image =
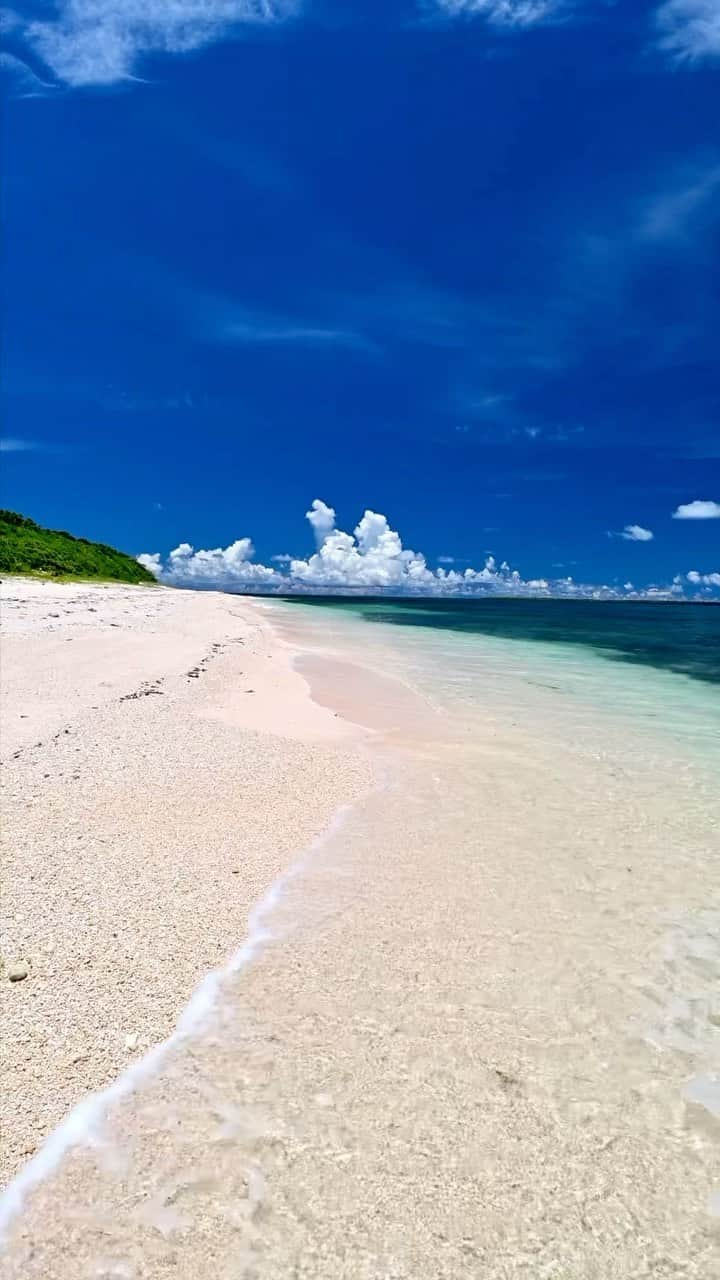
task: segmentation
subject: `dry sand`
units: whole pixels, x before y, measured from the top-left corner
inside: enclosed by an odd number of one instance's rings
[[[191,1280],[201,1271],[216,1280],[593,1280],[678,1277],[708,1280],[720,1270],[718,1121],[688,1088],[717,1067],[718,885],[707,877],[717,850],[707,793],[694,769],[646,743],[591,722],[562,723],[554,693],[537,692],[539,719],[508,716],[502,703],[473,717],[445,713],[359,648],[323,652],[321,629],[258,604],[218,597],[112,591],[154,614],[144,625],[163,634],[164,695],[101,703],[52,729],[46,758],[58,761],[53,804],[20,802],[10,830],[25,840],[13,874],[24,930],[12,944],[30,949],[46,916],[63,938],[69,968],[4,987],[31,1036],[29,1084],[7,1094],[11,1129],[39,1107],[43,1128],[91,1083],[107,1079],[122,1059],[122,1035],[140,1028],[149,1042],[167,1029],[198,975],[241,937],[251,900],[342,802],[353,801],[346,823],[315,849],[270,915],[275,939],[246,971],[226,978],[215,1014],[197,1036],[173,1048],[150,1079],[111,1106],[94,1146],[77,1146],[29,1197],[10,1231],[2,1280]],[[241,689],[248,671],[275,734],[287,698],[293,731],[284,739],[247,728]],[[86,1036],[93,1066],[73,1090],[56,1043],[61,1035]],[[181,629],[229,646],[188,681],[191,654],[170,636]],[[84,968],[75,947],[86,919],[102,929],[104,959]],[[13,761],[15,792],[44,797],[30,753]],[[76,876],[69,818],[81,814],[82,894],[64,919]],[[28,994],[42,980],[50,1038],[42,1045]],[[76,998],[78,974],[105,1010],[85,1031],[88,997]],[[289,643],[309,649],[296,663],[318,700],[309,705],[303,680],[289,664]],[[113,1063],[96,1047],[117,1026]],[[134,922],[121,950],[111,933]]]
[[[369,767],[343,744],[358,735],[314,703],[263,619],[261,607],[229,596],[155,588],[52,584],[17,579],[2,585],[2,928],[0,952],[5,969],[0,980],[2,1181],[12,1176],[77,1100],[110,1080],[132,1059],[168,1034],[199,978],[234,952],[245,934],[249,909],[298,852],[325,827],[336,809],[368,785]],[[7,975],[14,964],[27,965],[28,978],[10,983]]]

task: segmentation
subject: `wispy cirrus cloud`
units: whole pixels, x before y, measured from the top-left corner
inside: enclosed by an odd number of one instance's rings
[[[311,348],[345,348],[374,353],[379,349],[377,341],[367,333],[361,317],[352,314],[347,301],[343,296],[322,298],[313,306],[312,313],[296,314],[256,307],[231,298],[180,289],[179,296],[188,328],[201,340],[206,342],[253,346],[297,346]]]
[[[528,295],[521,312],[536,345],[536,363],[543,352],[559,367],[587,357],[596,345],[604,347],[611,331],[616,341],[635,342],[640,328],[647,329],[648,337],[642,356],[644,369],[664,368],[693,351],[707,350],[707,312],[710,296],[706,281],[714,263],[715,205],[720,185],[720,162],[717,154],[704,152],[660,168],[651,186],[644,176],[641,188],[620,194],[579,225],[557,233],[558,251],[553,257],[539,297]],[[661,258],[687,291],[687,300],[681,311],[665,306],[662,297],[654,305],[663,310],[663,323],[653,325],[643,290],[653,278]],[[688,288],[689,270],[697,271],[697,285]]]
[[[13,437],[2,437],[0,440],[0,453],[12,453],[27,452],[36,450],[40,447],[37,442]]]
[[[144,58],[154,54],[184,54],[232,37],[247,26],[272,26],[297,16],[307,4],[301,0],[87,0],[56,0],[56,14],[28,21],[8,9],[3,23],[22,39],[34,58],[40,60],[60,83],[72,88],[97,87],[140,79],[139,69]],[[720,56],[720,10],[717,0],[664,0],[654,17],[658,46],[678,63],[692,63]],[[521,30],[553,22],[565,22],[575,13],[594,7],[567,0],[416,0],[418,10],[449,21],[480,21],[498,29]],[[48,86],[23,60],[7,54],[4,68],[17,79],[22,96],[36,96],[55,86]]]
[[[234,36],[245,26],[272,26],[294,17],[305,7],[302,0],[56,0],[55,15],[27,21],[8,10],[5,25],[22,38],[35,59],[40,59],[61,84],[74,88],[105,86],[140,79],[139,71],[143,58],[155,54],[184,54]],[[498,28],[527,28],[547,20],[566,6],[566,0],[416,0],[420,9],[432,8],[436,14],[449,19],[481,19]],[[24,62],[9,55],[30,93],[49,88]]]
[[[720,0],[666,0],[659,7],[655,16],[659,47],[680,63],[690,64],[720,57]]]
[[[493,25],[509,27],[527,27],[546,20],[563,7],[563,0],[435,0],[437,7],[449,17],[484,18]]]
[[[667,241],[694,234],[699,221],[705,222],[708,215],[714,218],[714,197],[720,188],[720,164],[713,164],[703,170],[679,179],[675,185],[651,199],[638,227],[638,233],[641,239],[653,241]],[[718,0],[718,11],[720,14],[720,0]]]
[[[282,318],[275,318],[247,313],[227,323],[218,335],[224,341],[241,344],[283,344],[316,347],[337,346],[371,350],[373,344],[361,334],[348,329],[317,326]]]
[[[155,53],[183,54],[205,46],[233,34],[244,25],[269,25],[294,16],[299,0],[126,0],[58,0],[56,17],[24,23],[24,38],[34,55],[42,60],[59,80],[72,87],[104,86],[137,78],[138,65],[144,56]]]
[[[11,53],[0,53],[0,77],[7,83],[9,96],[15,98],[24,98],[43,97],[57,91],[57,87],[47,83],[38,76],[26,62]]]

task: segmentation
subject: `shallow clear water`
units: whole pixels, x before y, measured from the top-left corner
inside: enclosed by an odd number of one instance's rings
[[[298,611],[324,652],[362,652],[362,662],[406,681],[438,710],[467,725],[469,741],[492,725],[499,736],[518,725],[551,765],[569,751],[576,762],[586,761],[594,802],[633,813],[627,855],[629,863],[662,838],[662,808],[666,809],[668,864],[680,854],[687,867],[686,878],[645,899],[646,915],[653,920],[654,941],[648,933],[647,969],[634,969],[618,954],[612,980],[635,991],[637,1008],[628,1021],[629,1044],[635,1036],[660,1053],[679,1056],[687,1127],[714,1125],[720,1115],[720,878],[718,871],[718,781],[720,766],[720,609],[699,607],[524,601],[312,601],[282,605],[288,623]]]
[[[195,1275],[202,1265],[218,1278],[308,1276],[323,1280],[415,1280],[419,1276],[533,1280],[538,1276],[708,1276],[717,1272],[720,1201],[720,896],[717,869],[719,690],[712,673],[716,623],[669,622],[672,639],[659,646],[633,608],[631,625],[609,621],[599,644],[596,605],[564,632],[545,602],[496,602],[492,628],[482,605],[291,602],[269,604],[272,622],[304,655],[299,662],[317,700],[377,732],[381,783],[313,853],[259,919],[269,943],[253,967],[224,980],[214,1019],[108,1118],[105,1147],[77,1150],[39,1191],[7,1276],[70,1275],[55,1262],[83,1255],[90,1265],[79,1274],[138,1280]],[[520,623],[539,604],[532,626]]]
[[[306,597],[301,602],[302,609],[330,609],[371,622],[406,628],[422,628],[525,642],[534,641],[549,645],[578,646],[614,662],[630,663],[676,673],[713,684],[720,684],[720,606],[641,602],[483,599],[425,599],[381,600],[371,597],[358,598]],[[289,596],[288,603],[299,603]]]
[[[704,759],[710,767],[720,767],[720,607],[632,603],[507,600],[401,601],[313,598],[282,605],[290,622],[294,611],[312,626],[319,644],[328,647],[361,641],[365,658],[408,678],[427,696],[467,712],[470,707],[511,714],[522,698],[522,714],[540,715],[549,734],[575,720],[591,735],[599,726],[627,730],[691,760]]]

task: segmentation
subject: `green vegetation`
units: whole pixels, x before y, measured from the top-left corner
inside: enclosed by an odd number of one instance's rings
[[[67,532],[45,529],[30,519],[14,512],[0,509],[0,573],[62,578],[155,584],[154,576],[132,557],[109,546],[75,537]]]

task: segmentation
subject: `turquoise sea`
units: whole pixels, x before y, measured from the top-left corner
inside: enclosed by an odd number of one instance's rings
[[[703,770],[709,787],[720,763],[720,605],[653,602],[510,599],[451,599],[308,596],[285,598],[280,606],[289,621],[297,613],[321,650],[338,656],[361,647],[364,662],[404,680],[436,705],[463,715],[495,715],[512,721],[517,713],[543,727],[547,741],[573,734],[590,743],[611,733],[652,757],[656,749],[683,768],[690,759]]]
[[[636,664],[686,676],[712,684],[720,684],[720,604],[681,604],[652,602],[515,599],[452,599],[309,596],[302,598],[302,606],[349,614],[374,623],[410,628],[424,628],[524,642],[581,646],[610,661]],[[299,603],[296,597],[287,597],[288,602]]]
[[[679,1123],[692,1133],[720,1117],[720,1039],[717,1028],[717,992],[720,979],[720,913],[718,909],[718,778],[720,770],[720,606],[661,603],[499,599],[402,599],[307,597],[280,605],[287,619],[303,617],[294,643],[310,642],[327,658],[357,663],[404,682],[441,715],[440,725],[457,724],[457,743],[490,745],[475,768],[442,778],[443,793],[459,818],[485,830],[484,814],[471,818],[476,795],[505,806],[510,827],[532,832],[541,813],[552,813],[552,831],[542,853],[527,834],[528,857],[553,866],[569,844],[568,886],[583,882],[597,907],[604,868],[614,868],[606,900],[580,931],[599,956],[607,922],[633,917],[615,951],[603,959],[605,981],[626,1000],[627,1022],[611,1050],[621,1089],[632,1074],[639,1043],[653,1058],[640,1064],[641,1089],[656,1089],[667,1071],[665,1112],[651,1123],[677,1143],[678,1096],[690,1107]],[[367,690],[348,664],[342,677],[360,703],[383,695]],[[720,1215],[720,1184],[712,1183],[713,1215]],[[600,854],[592,851],[591,822],[598,821]],[[429,825],[438,796],[432,795],[423,813]],[[716,1162],[716,1147],[709,1143],[701,1158]],[[632,937],[643,938],[641,954],[634,955]],[[630,898],[622,876],[633,876]]]
[[[371,732],[333,742],[302,740],[301,770],[312,756],[320,769],[285,781],[297,803],[362,752],[376,781],[271,885],[249,916],[249,934],[222,973],[208,975],[185,1012],[177,1049],[114,1093],[105,1148],[98,1142],[66,1160],[39,1193],[14,1276],[51,1274],[50,1255],[85,1250],[94,1276],[190,1275],[202,1251],[214,1275],[321,1275],[364,1277],[619,1277],[716,1275],[720,1219],[720,898],[718,893],[720,609],[710,606],[522,600],[451,600],[295,597],[262,605],[316,702]],[[239,768],[233,793],[233,857],[240,861],[254,834],[242,811],[247,778]]]

